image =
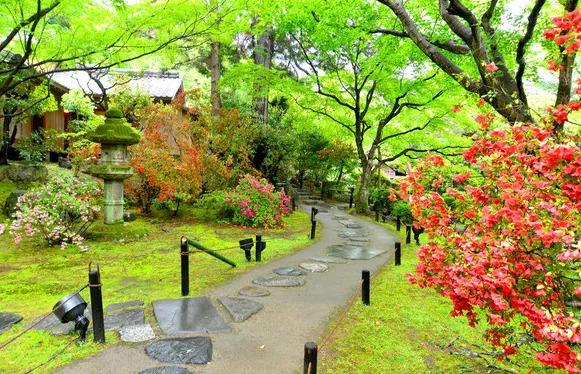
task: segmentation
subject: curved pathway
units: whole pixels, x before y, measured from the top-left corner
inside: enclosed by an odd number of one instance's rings
[[[145,369],[167,366],[178,366],[189,369],[192,373],[281,373],[296,373],[302,366],[304,343],[308,341],[318,342],[327,325],[360,291],[362,269],[369,270],[373,273],[380,269],[392,255],[395,236],[380,226],[348,215],[335,207],[326,207],[322,205],[316,220],[324,226],[321,240],[309,247],[295,254],[273,261],[240,276],[233,281],[215,289],[206,295],[214,302],[224,319],[230,326],[230,331],[207,334],[181,334],[178,336],[208,336],[212,339],[213,355],[211,362],[205,365],[186,365],[162,363],[147,356],[144,348],[147,344],[114,346],[93,357],[60,369],[57,373],[138,373]],[[272,275],[274,270],[283,267],[296,267],[303,262],[315,263],[311,258],[325,255],[330,246],[348,244],[386,251],[368,260],[346,260],[342,263],[327,263],[329,269],[324,272],[311,272],[299,277],[305,280],[305,285],[298,287],[266,287],[270,292],[270,296],[249,298],[263,305],[263,309],[243,322],[234,322],[228,313],[216,299],[223,297],[240,297],[238,291],[247,286],[257,286],[252,282],[260,277]],[[302,209],[310,209],[310,205],[302,205]],[[356,235],[352,240],[348,235]],[[345,247],[337,247],[342,252]]]

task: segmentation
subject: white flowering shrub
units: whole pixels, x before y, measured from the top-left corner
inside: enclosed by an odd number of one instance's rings
[[[65,249],[67,245],[72,244],[78,246],[82,251],[87,249],[83,236],[90,225],[97,217],[100,208],[98,204],[101,191],[99,187],[95,182],[84,180],[70,176],[60,176],[50,180],[47,184],[26,193],[19,198],[9,231],[16,244],[20,243],[24,236],[31,237],[39,237],[47,241],[49,245],[60,245],[61,249]]]

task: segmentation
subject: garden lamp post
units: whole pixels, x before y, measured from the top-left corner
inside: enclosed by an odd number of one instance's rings
[[[141,137],[141,133],[127,122],[123,116],[122,112],[116,109],[111,109],[107,112],[104,124],[98,126],[90,136],[91,140],[101,144],[101,157],[99,163],[90,167],[88,173],[104,180],[104,206],[105,224],[114,224],[123,222],[123,181],[132,175],[133,171],[128,162],[128,156],[127,147],[140,141]]]

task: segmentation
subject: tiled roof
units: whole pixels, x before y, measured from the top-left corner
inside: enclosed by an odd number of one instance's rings
[[[182,87],[183,81],[177,72],[173,71],[167,71],[163,72],[155,71],[144,71],[140,72],[124,69],[116,69],[109,72],[97,72],[93,75],[97,77],[105,89],[106,93],[112,93],[118,90],[124,90],[128,88],[132,91],[143,91],[153,98],[163,100],[171,100],[176,96]],[[102,95],[102,90],[94,79],[85,71],[73,71],[69,72],[61,72],[55,73],[50,76],[51,82],[66,92],[75,89],[79,89],[87,94],[98,96]]]

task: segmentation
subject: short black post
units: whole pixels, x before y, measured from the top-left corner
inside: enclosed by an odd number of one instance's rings
[[[89,278],[90,298],[92,313],[93,332],[94,336],[94,342],[105,343],[105,336],[104,319],[101,284],[100,275],[100,270],[97,263],[95,271],[92,269],[90,263],[89,268]]]
[[[349,208],[351,209],[353,205],[354,192],[355,188],[351,186],[350,191]]]
[[[401,243],[399,242],[395,242],[395,264],[396,266],[400,266],[401,264]]]
[[[320,193],[321,200],[323,200],[325,196],[324,195],[324,190],[325,184],[322,180],[321,185],[321,195]]]
[[[398,215],[396,218],[396,229],[399,233],[401,230],[401,219]]]
[[[411,242],[411,225],[406,225],[406,244],[410,244]]]
[[[261,262],[261,255],[262,251],[266,248],[266,242],[264,241],[262,241],[262,236],[260,235],[256,235],[256,241],[255,256],[256,262]]]
[[[370,271],[366,270],[362,270],[362,303],[365,305],[370,305]]]
[[[315,219],[314,218],[311,222],[311,228],[310,239],[313,240],[315,239],[316,227],[316,223],[317,223]]]
[[[303,374],[317,374],[317,356],[318,348],[315,342],[307,342],[304,347],[304,367]]]
[[[375,212],[375,221],[378,222],[379,222],[379,215],[380,213],[378,209],[376,209]]]
[[[254,245],[253,239],[251,238],[246,238],[248,239],[243,239],[239,241],[239,244],[240,248],[244,251],[246,260],[251,262],[251,250]]]
[[[187,241],[187,237],[182,237],[180,244],[181,268],[181,290],[182,296],[187,296],[189,293],[189,250]]]

